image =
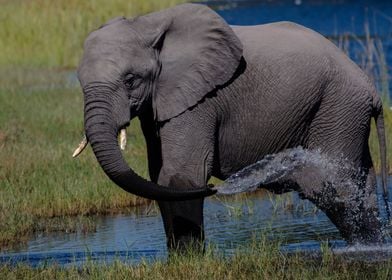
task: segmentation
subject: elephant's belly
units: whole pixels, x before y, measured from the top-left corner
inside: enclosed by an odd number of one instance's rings
[[[217,147],[218,148],[215,154],[217,163],[214,169],[213,176],[224,179],[247,166],[252,164],[262,159],[265,155],[276,153],[285,149],[300,146],[304,146],[307,133],[308,133],[309,123],[299,120],[275,117],[275,119],[268,121],[251,122],[251,120],[247,121],[245,126],[241,122],[232,124],[224,128],[219,131],[219,139]],[[263,118],[257,114],[253,114],[252,120],[256,119],[263,120]]]
[[[311,88],[304,92],[300,83],[291,82],[289,86],[282,87],[278,82],[268,87],[261,82],[267,78],[263,77],[257,80],[253,80],[251,75],[243,74],[232,87],[230,92],[224,90],[214,99],[215,103],[220,105],[213,108],[219,108],[217,117],[218,137],[215,147],[215,163],[213,175],[223,179],[241,169],[261,159],[266,155],[304,144],[309,131],[310,124],[318,108],[322,94],[318,83],[313,82]],[[252,72],[251,64],[247,69]]]

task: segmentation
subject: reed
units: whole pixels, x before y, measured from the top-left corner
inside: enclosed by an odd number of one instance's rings
[[[392,113],[390,99],[390,85],[388,68],[386,57],[381,38],[370,36],[370,30],[369,23],[365,21],[364,28],[364,36],[360,37],[352,33],[341,34],[336,42],[339,47],[356,61],[361,68],[369,77],[374,83],[383,102],[384,116],[386,129],[387,151],[388,164],[389,166],[388,171],[392,172]],[[369,144],[373,160],[376,171],[379,172],[381,167],[378,139],[374,121],[372,121],[371,128],[371,132],[369,140]]]
[[[377,262],[351,261],[331,253],[327,246],[323,246],[322,253],[317,257],[304,256],[299,254],[287,255],[280,252],[278,243],[272,244],[266,238],[252,242],[247,246],[239,249],[231,256],[225,256],[208,247],[204,255],[192,252],[185,255],[174,255],[167,261],[163,260],[154,262],[143,261],[136,265],[131,265],[121,260],[107,263],[88,261],[80,266],[73,266],[65,268],[57,265],[44,265],[36,269],[20,263],[15,267],[8,265],[0,265],[0,277],[4,279],[29,279],[33,278],[46,279],[159,279],[390,279],[392,275],[392,261]]]

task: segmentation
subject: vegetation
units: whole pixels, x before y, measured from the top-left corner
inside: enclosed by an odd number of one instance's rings
[[[392,261],[369,263],[362,261],[351,261],[341,256],[335,256],[326,248],[319,257],[314,258],[298,255],[288,255],[280,253],[278,244],[272,245],[266,240],[260,242],[255,242],[248,247],[240,249],[231,256],[223,256],[211,249],[207,249],[206,253],[202,255],[190,252],[190,254],[173,256],[167,261],[158,261],[151,263],[144,261],[137,265],[129,265],[119,260],[112,263],[105,263],[87,262],[80,267],[74,266],[66,268],[54,265],[47,265],[37,268],[33,268],[19,263],[16,267],[9,265],[0,266],[0,277],[6,279],[30,279],[34,278],[45,279],[154,279],[392,279]]]
[[[0,12],[1,27],[0,32],[0,67],[15,67],[70,68],[75,68],[78,64],[84,40],[88,33],[97,28],[111,18],[121,16],[131,17],[162,9],[185,1],[183,0],[114,0],[110,1],[100,0],[89,1],[77,0],[60,1],[42,0],[27,1],[23,0],[0,0],[1,7]]]
[[[0,103],[2,107],[0,114],[0,159],[0,244],[6,245],[10,242],[15,241],[36,230],[51,230],[50,222],[46,228],[43,223],[37,223],[41,219],[80,215],[87,215],[126,211],[124,208],[136,205],[146,201],[128,194],[112,184],[102,172],[93,155],[89,150],[76,159],[71,156],[74,148],[80,142],[82,135],[82,96],[79,90],[63,89],[48,90],[17,90],[13,92],[0,90]],[[129,163],[143,176],[147,176],[143,137],[139,131],[137,121],[129,129],[129,143],[126,157]],[[70,221],[63,220],[67,230]],[[88,222],[85,218],[81,222]]]

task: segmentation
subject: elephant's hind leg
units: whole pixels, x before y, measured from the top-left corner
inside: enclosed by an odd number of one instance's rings
[[[372,169],[364,172],[360,175],[365,176],[366,184],[362,181],[364,179],[346,178],[338,179],[333,182],[326,180],[320,176],[320,172],[311,166],[307,166],[293,174],[293,181],[298,185],[298,190],[302,197],[310,200],[321,210],[326,214],[331,221],[337,228],[344,239],[351,243],[357,242],[366,243],[374,243],[382,240],[381,224],[378,219],[378,210],[374,184],[374,173]]]
[[[318,176],[318,170],[304,168],[299,175],[297,175],[298,184],[304,197],[310,200],[325,213],[340,232],[343,238],[349,242],[357,242],[372,243],[382,241],[382,235],[381,224],[378,218],[379,212],[376,191],[376,179],[367,143],[365,143],[362,157],[356,162],[343,154],[345,164],[337,165],[336,174],[334,171],[331,178],[323,178],[323,176]],[[309,176],[309,174],[317,174],[314,176]],[[348,167],[344,165],[349,163]]]
[[[369,136],[372,113],[372,97],[367,86],[358,84],[355,92],[351,87],[342,84],[340,88],[329,88],[310,126],[304,146],[311,150],[318,150],[330,159],[337,159],[336,170],[329,179],[321,178],[307,179],[307,172],[303,172],[299,180],[303,180],[302,185],[304,196],[315,203],[330,219],[336,226],[343,237],[350,242],[376,242],[381,240],[381,224],[378,218],[378,206],[376,194],[376,182],[368,145]],[[339,164],[340,159],[343,163]]]

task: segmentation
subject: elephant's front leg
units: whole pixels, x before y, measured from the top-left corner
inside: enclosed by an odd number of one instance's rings
[[[208,118],[192,117],[192,114],[198,113],[198,107],[192,112],[185,112],[181,118],[174,118],[160,130],[161,142],[162,165],[158,179],[158,184],[182,188],[193,188],[202,186],[206,186],[207,182],[211,175],[213,163],[214,135],[213,127],[194,120],[206,119]],[[195,199],[197,200],[179,201],[158,201],[162,216],[167,239],[168,248],[183,251],[187,249],[190,245],[198,249],[203,249],[204,234],[203,219],[203,199]]]
[[[203,199],[196,199],[198,200],[171,202],[164,202],[162,201],[158,202],[161,212],[163,220],[165,231],[167,238],[167,245],[169,250],[175,250],[181,252],[185,252],[190,248],[196,249],[197,251],[201,251],[204,247],[203,208]]]
[[[172,201],[168,202],[160,201],[158,202],[162,216],[167,239],[167,245],[169,249],[173,249],[183,251],[190,247],[194,247],[196,249],[202,249],[203,247],[204,236],[203,219],[203,205],[204,199],[195,199],[197,200],[179,201]],[[170,172],[164,168],[161,171],[158,182],[163,185],[167,185],[185,188],[191,188],[197,186],[201,186],[206,184],[204,176],[195,176],[199,178],[192,178],[191,174],[183,174],[184,167],[178,168],[180,173]],[[200,173],[197,170],[193,170],[195,174]]]

